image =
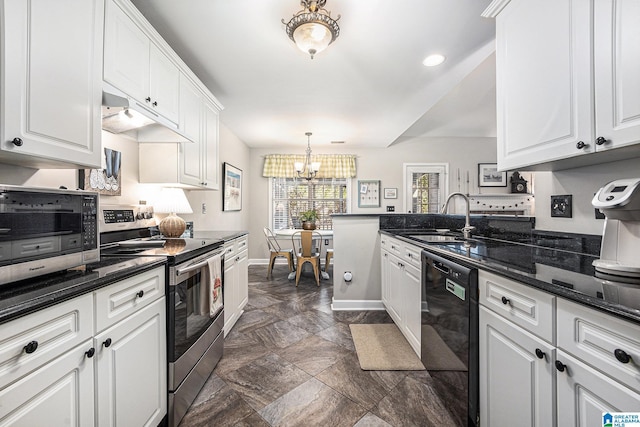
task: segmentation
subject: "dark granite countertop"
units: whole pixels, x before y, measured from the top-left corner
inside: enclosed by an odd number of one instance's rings
[[[222,240],[226,242],[245,235],[249,234],[248,231],[240,230],[242,231],[236,231],[214,230],[204,230],[200,231],[194,231],[194,238],[198,238],[217,239]]]
[[[166,258],[160,257],[141,257],[131,258],[109,257],[83,267],[64,271],[0,286],[0,324],[19,317],[73,298],[142,272],[161,266],[166,263]]]
[[[461,238],[458,242],[442,243],[426,243],[419,240],[419,231],[415,229],[387,229],[379,232],[397,237],[424,248],[429,251],[466,265],[489,271],[570,300],[640,324],[640,284],[622,284],[605,277],[597,277],[592,263],[599,255],[578,252],[585,246],[584,240],[559,233],[533,233],[527,238],[489,238],[482,236],[469,240],[466,246]],[[590,241],[587,247],[593,246]]]

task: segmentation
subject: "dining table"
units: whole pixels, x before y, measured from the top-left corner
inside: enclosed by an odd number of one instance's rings
[[[278,229],[274,230],[275,237],[279,240],[291,240],[294,233],[300,231],[305,231],[301,229],[294,229],[286,228],[284,229]],[[319,233],[325,241],[332,240],[333,238],[333,230],[323,229],[316,229],[311,231]],[[321,275],[322,279],[329,280],[330,278],[329,274],[326,271],[327,267],[326,265],[324,271],[321,270]],[[295,279],[296,272],[294,271],[288,274],[288,279],[291,280]],[[324,255],[321,253],[320,255],[321,259]]]

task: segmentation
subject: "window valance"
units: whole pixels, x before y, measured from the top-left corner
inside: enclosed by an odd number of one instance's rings
[[[323,155],[311,155],[312,162],[320,162],[320,168],[317,175],[318,178],[352,178],[356,176],[356,168],[355,155],[347,154],[329,154]],[[299,155],[289,154],[271,154],[265,156],[263,176],[266,177],[294,178],[297,176],[294,165],[295,162],[304,162],[307,156],[303,154]]]

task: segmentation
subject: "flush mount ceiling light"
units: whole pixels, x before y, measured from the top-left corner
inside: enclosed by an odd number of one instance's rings
[[[304,162],[295,162],[294,167],[296,171],[298,177],[308,180],[314,179],[319,170],[321,162],[312,162],[311,159],[310,136],[313,134],[310,132],[306,132],[305,134],[308,138],[308,143],[306,151],[306,157]]]
[[[430,67],[439,65],[444,62],[445,58],[443,55],[437,54],[432,54],[434,55],[430,55],[424,59],[423,64],[424,65]]]
[[[330,12],[323,8],[327,0],[301,0],[300,2],[304,9],[296,13],[287,24],[282,18],[282,23],[286,25],[286,32],[290,39],[294,41],[298,48],[304,52],[309,54],[312,60],[315,54],[320,52],[327,48],[339,35],[340,29],[336,21],[340,19],[340,14],[335,20],[330,17]]]

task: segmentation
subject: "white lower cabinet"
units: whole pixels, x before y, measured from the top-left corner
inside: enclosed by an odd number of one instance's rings
[[[553,364],[555,349],[549,344],[484,307],[480,307],[479,316],[480,363],[479,367],[480,381],[480,426],[537,426],[544,427],[554,425],[555,413],[555,406],[553,390],[554,372]],[[536,354],[542,354],[541,359]]]
[[[92,359],[87,356],[86,352],[93,348],[91,339],[56,358],[28,375],[0,390],[0,426],[37,426],[41,425],[81,427],[94,425],[94,364]]]
[[[36,426],[40,425],[63,426],[158,426],[167,412],[166,312],[164,292],[164,266],[122,280],[95,291],[3,324],[0,330],[0,426]]]
[[[418,356],[420,356],[421,342],[421,282],[420,249],[410,244],[385,235],[381,239],[381,275],[382,301],[388,313],[401,331]]]
[[[640,393],[633,391],[615,380],[562,351],[558,350],[556,363],[562,363],[563,371],[557,373],[557,384],[558,426],[603,427],[603,412],[638,412],[640,408]]]
[[[640,359],[640,325],[543,292],[506,278],[480,270],[479,275],[480,300],[479,323],[480,421],[483,426],[603,426],[602,412],[638,412],[640,408],[640,368],[636,361]]]
[[[225,243],[223,292],[224,306],[224,336],[228,334],[242,314],[245,307],[248,301],[248,237],[245,235]]]

